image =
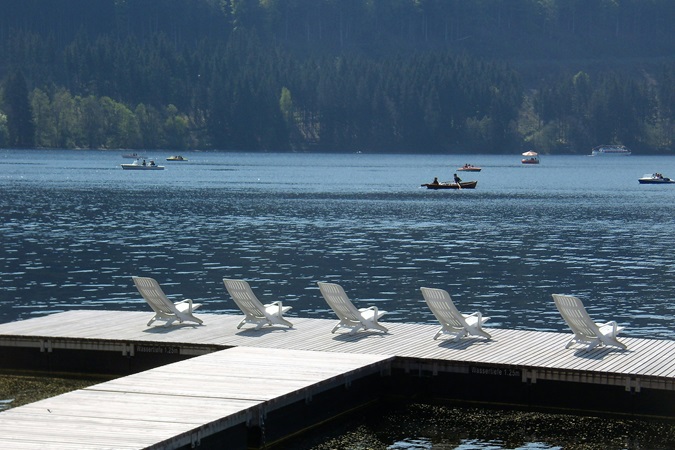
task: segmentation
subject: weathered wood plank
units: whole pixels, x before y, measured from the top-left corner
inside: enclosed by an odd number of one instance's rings
[[[360,354],[325,353],[244,347],[221,351],[160,367],[5,411],[0,416],[0,444],[7,444],[4,448],[97,448],[141,449],[169,440],[177,446],[189,444],[204,426],[209,426],[211,434],[246,421],[251,408],[268,402],[270,408],[282,398],[296,396],[296,400],[303,400],[306,390],[320,392],[324,384],[353,373],[376,370],[372,365],[387,362],[392,358]]]
[[[0,345],[11,345],[11,340],[18,337],[50,340],[67,339],[101,340],[111,342],[122,342],[227,347],[237,346],[350,353],[380,354],[406,357],[464,361],[474,363],[570,370],[612,372],[630,375],[674,377],[675,368],[671,363],[675,358],[675,343],[671,341],[625,338],[620,338],[629,345],[628,353],[602,348],[586,352],[576,345],[569,349],[564,348],[572,334],[521,330],[487,329],[493,336],[492,341],[471,337],[455,342],[445,336],[433,341],[433,336],[438,328],[437,324],[384,323],[390,329],[390,333],[366,332],[350,335],[343,329],[331,335],[331,330],[338,320],[291,317],[294,328],[266,327],[255,331],[248,324],[237,330],[241,315],[198,314],[205,320],[205,326],[177,325],[169,327],[144,325],[151,316],[150,312],[102,311],[82,310],[68,312],[0,325]]]

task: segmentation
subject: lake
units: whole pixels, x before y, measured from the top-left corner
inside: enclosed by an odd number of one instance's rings
[[[124,171],[121,151],[52,151],[0,150],[1,227],[0,274],[0,323],[72,309],[149,310],[130,281],[133,274],[155,277],[170,296],[192,298],[204,304],[202,312],[238,313],[222,284],[222,277],[246,278],[262,300],[282,300],[293,307],[291,315],[332,318],[315,284],[323,280],[341,283],[356,303],[367,300],[390,312],[385,321],[434,322],[418,290],[423,286],[446,288],[462,311],[479,310],[491,317],[489,325],[506,328],[562,331],[567,329],[552,303],[551,293],[566,293],[580,296],[594,318],[618,320],[629,337],[675,338],[673,294],[675,290],[675,185],[639,185],[638,177],[656,171],[675,177],[675,157],[641,157],[543,156],[540,166],[520,165],[520,156],[317,154],[186,152],[187,162],[166,162],[167,152],[150,152],[167,168],[162,171]],[[477,189],[431,191],[419,186],[437,177],[450,180],[455,172],[465,180],[478,180]],[[483,167],[480,173],[456,172],[465,162]]]
[[[165,162],[169,152],[146,152],[167,168],[162,171],[124,171],[122,151],[0,150],[0,240],[0,323],[74,309],[134,310],[152,312],[133,286],[131,275],[152,276],[176,300],[188,297],[202,303],[204,313],[239,313],[222,285],[222,277],[247,279],[262,301],[280,300],[293,307],[289,316],[335,318],[318,292],[317,281],[339,282],[357,304],[376,304],[389,312],[382,321],[435,323],[418,290],[423,286],[447,289],[462,312],[479,310],[490,317],[489,327],[569,332],[556,310],[550,294],[565,293],[580,296],[595,319],[616,320],[625,327],[624,336],[669,339],[675,338],[673,294],[675,290],[675,185],[639,185],[637,179],[647,173],[659,172],[675,177],[675,158],[648,156],[611,157],[543,156],[538,166],[520,164],[520,155],[411,155],[185,152],[186,162]],[[463,427],[460,441],[446,425],[434,433],[407,431],[381,439],[393,448],[430,448],[447,438],[461,448],[505,448],[509,439],[485,435],[479,422],[475,428]],[[452,179],[453,173],[478,182],[477,189],[433,191],[420,187],[421,183]],[[550,437],[547,444],[526,437],[520,448],[556,448],[561,441]],[[456,172],[465,162],[483,167],[480,173]],[[596,440],[602,446],[604,435],[599,431]],[[603,421],[597,429],[605,430],[610,422]]]

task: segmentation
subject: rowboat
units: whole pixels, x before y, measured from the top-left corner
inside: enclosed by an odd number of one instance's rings
[[[476,181],[463,181],[459,183],[451,182],[446,182],[430,183],[422,184],[421,187],[425,187],[428,189],[438,190],[439,189],[474,189],[478,182]]]

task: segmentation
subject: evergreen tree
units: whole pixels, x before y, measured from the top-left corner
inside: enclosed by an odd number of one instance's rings
[[[19,148],[25,148],[34,146],[35,131],[27,85],[23,73],[15,71],[10,74],[5,82],[4,97],[5,108],[7,115],[8,145]]]

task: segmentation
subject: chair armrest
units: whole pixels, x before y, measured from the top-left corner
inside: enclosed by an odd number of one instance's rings
[[[374,320],[377,320],[379,312],[378,307],[376,306],[371,306],[367,308],[362,308],[363,311],[373,310],[373,316]]]
[[[620,330],[616,321],[610,321],[603,324],[600,324],[596,323],[596,325],[600,328],[607,327],[611,327],[612,331],[612,336],[616,337],[616,336]]]
[[[176,302],[175,305],[186,303],[188,303],[189,307],[188,311],[191,313],[192,313],[193,309],[193,303],[192,299],[186,299],[179,302]]]
[[[278,312],[279,316],[281,316],[283,311],[282,308],[283,308],[282,301],[275,301],[264,305],[265,307],[274,306],[278,308]]]

